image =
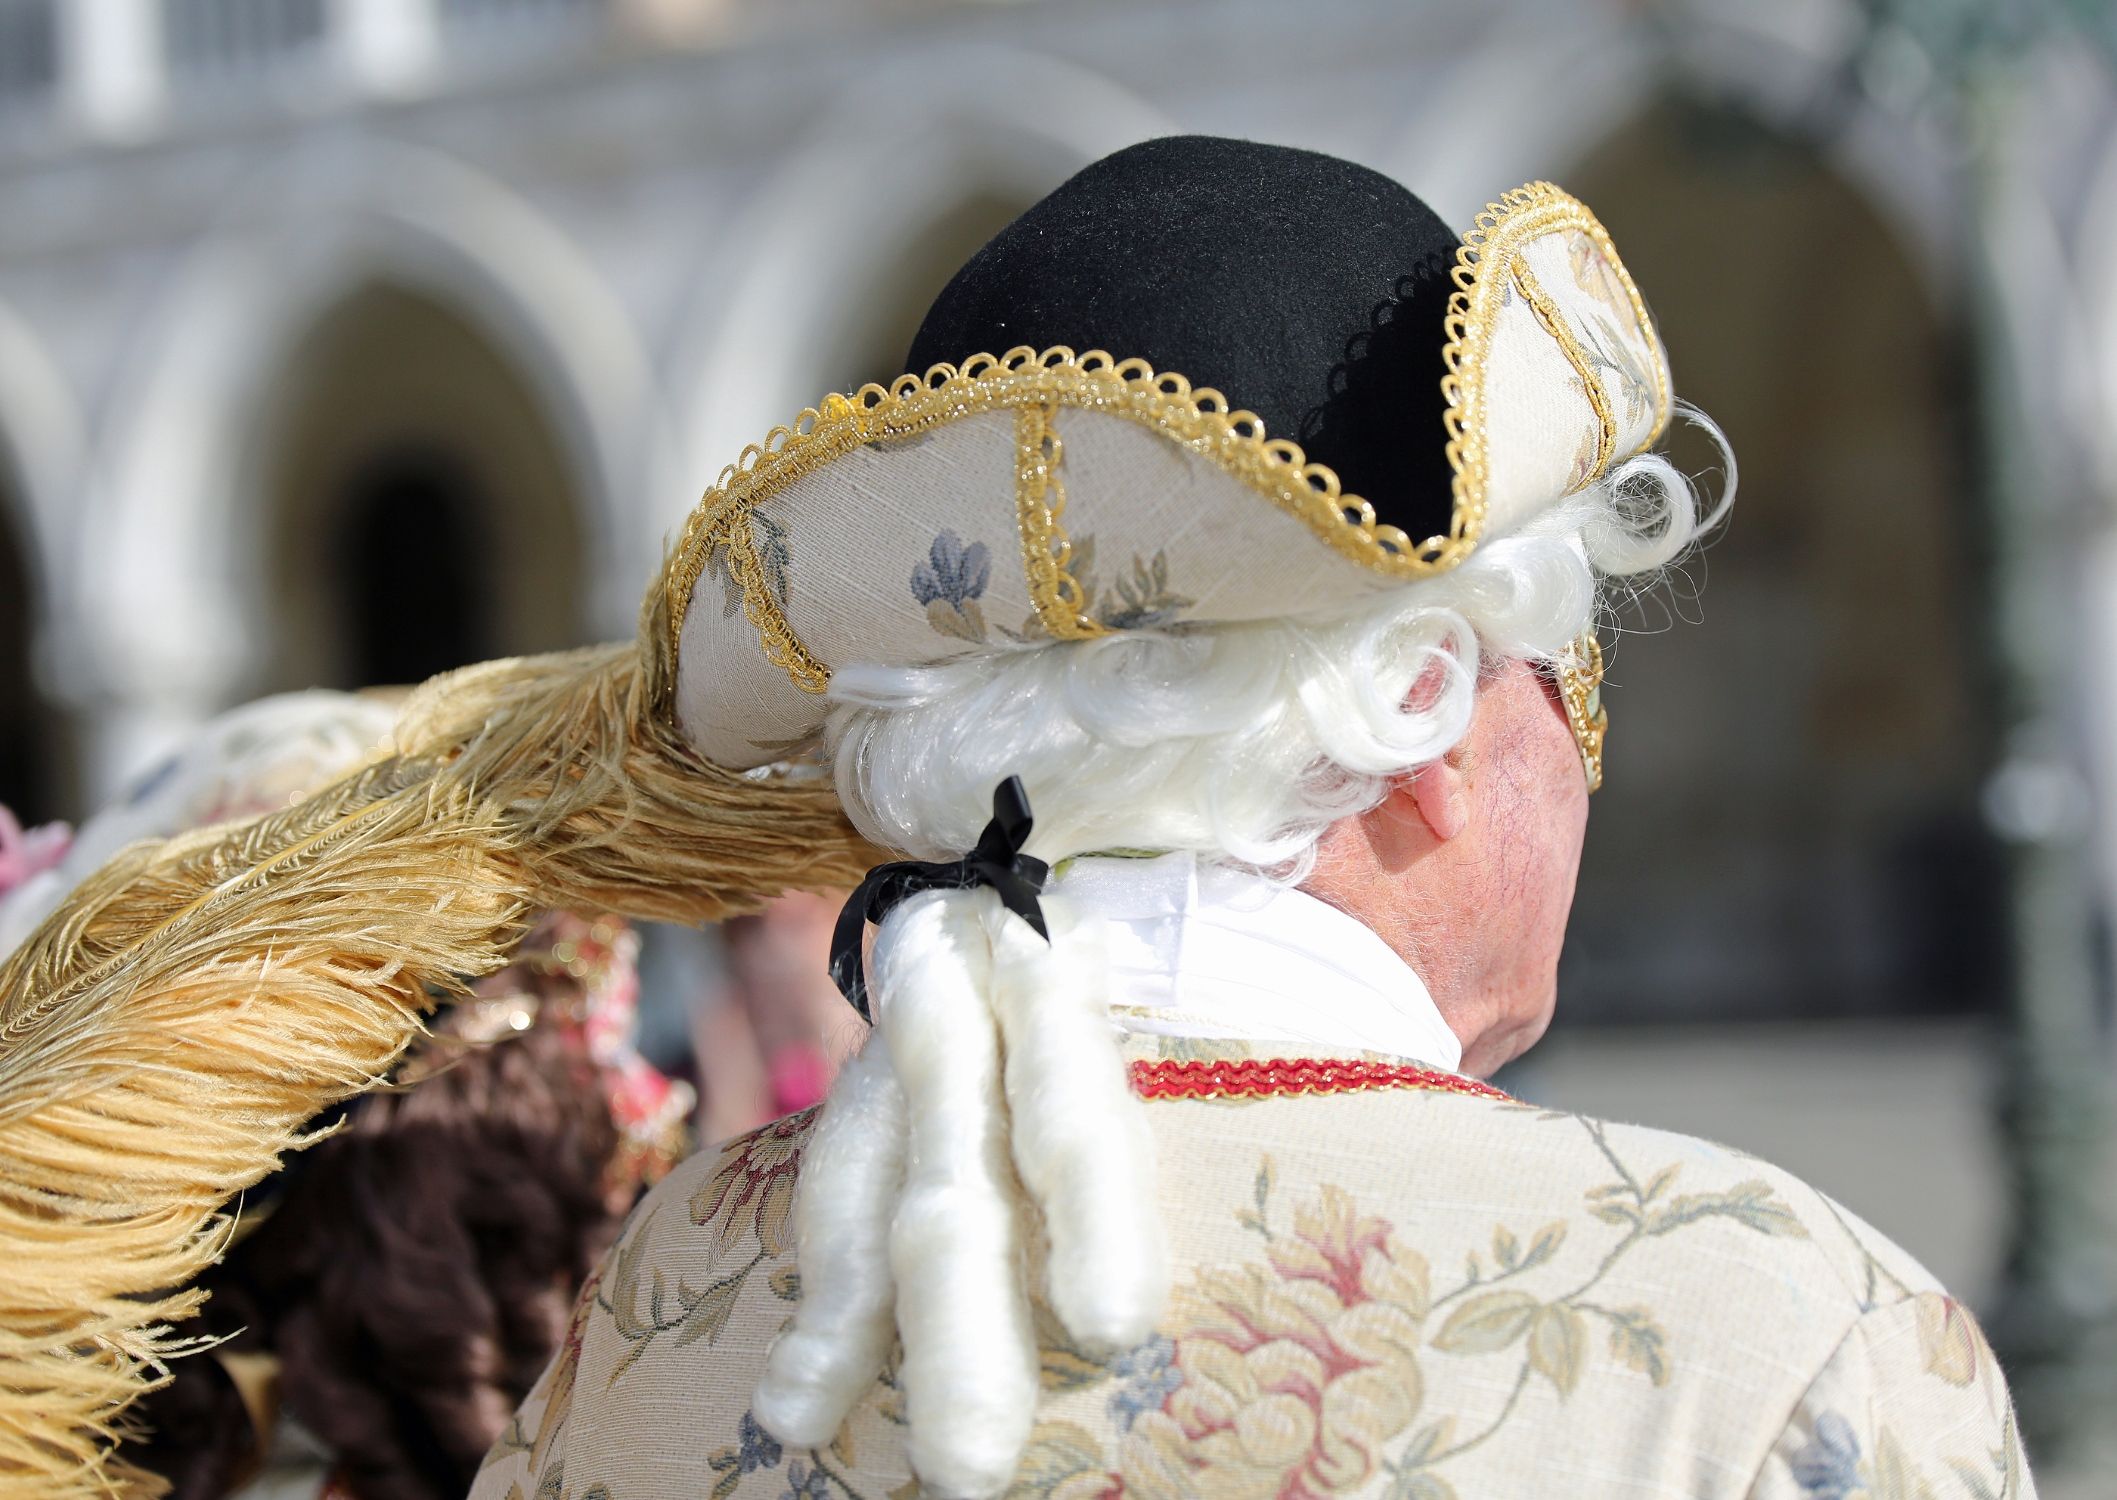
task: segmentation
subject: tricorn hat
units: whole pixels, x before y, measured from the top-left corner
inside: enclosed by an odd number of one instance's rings
[[[1661,342],[1604,229],[1580,201],[1541,181],[1502,196],[1459,237],[1413,194],[1381,174],[1325,154],[1193,135],[1148,141],[1091,164],[1013,222],[962,268],[928,311],[909,356],[914,373],[825,399],[741,454],[694,510],[663,577],[679,724],[699,754],[730,768],[767,764],[814,740],[832,668],[846,662],[917,665],[1015,644],[1303,615],[1440,574],[1655,442],[1671,414],[1670,376]],[[1591,682],[1570,703],[1594,780],[1600,765]]]

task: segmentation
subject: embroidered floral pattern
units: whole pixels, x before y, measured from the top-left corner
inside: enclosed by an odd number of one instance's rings
[[[748,515],[752,543],[765,585],[783,612],[789,606],[791,590],[792,552],[788,526],[762,510],[752,509]],[[737,575],[730,547],[723,541],[711,548],[704,559],[706,572],[722,587],[722,618],[731,620],[744,609],[745,597],[743,583]]]
[[[1151,560],[1134,555],[1129,572],[1120,570],[1111,584],[1115,597],[1105,596],[1098,606],[1091,601],[1097,620],[1113,630],[1157,628],[1171,623],[1194,602],[1170,588],[1170,572],[1166,552],[1157,550]],[[1092,544],[1086,563],[1080,560],[1080,547],[1076,548],[1076,572],[1092,564]]]
[[[722,1255],[740,1239],[754,1234],[767,1255],[778,1256],[791,1248],[789,1225],[801,1147],[814,1114],[814,1109],[784,1118],[734,1140],[724,1148],[717,1171],[689,1200],[692,1223],[714,1229],[714,1255]]]
[[[1637,1453],[1642,1411],[1682,1426],[1699,1404],[1737,1389],[1759,1393],[1761,1423],[1795,1410],[1757,1493],[1813,1500],[2020,1500],[2027,1481],[2000,1374],[1971,1316],[1829,1201],[1715,1149],[1524,1105],[1420,1092],[1340,1095],[1332,1119],[1399,1120],[1417,1110],[1441,1128],[1515,1141],[1541,1133],[1558,1211],[1482,1212],[1479,1178],[1449,1177],[1431,1200],[1394,1196],[1395,1167],[1367,1170],[1342,1139],[1287,1132],[1287,1146],[1202,1168],[1212,1187],[1173,1185],[1184,1248],[1167,1315],[1153,1337],[1111,1359],[1074,1348],[1049,1308],[1035,1304],[1043,1403],[1010,1495],[1017,1500],[1314,1500],[1356,1494],[1379,1500],[1439,1500],[1572,1490],[1508,1483],[1550,1462],[1629,1462],[1594,1445],[1613,1412]],[[824,1449],[791,1449],[763,1430],[746,1406],[756,1355],[801,1295],[787,1218],[809,1120],[798,1116],[734,1142],[651,1197],[578,1308],[562,1352],[489,1459],[478,1500],[587,1500],[565,1484],[566,1469],[618,1496],[693,1493],[705,1500],[910,1500],[901,1387],[891,1367]],[[1686,1267],[1772,1289],[1794,1283],[1801,1315],[1875,1319],[1871,1339],[1818,1371],[1801,1340],[1768,1342],[1787,1323],[1742,1301],[1738,1336]],[[1243,1044],[1143,1038],[1126,1050],[1135,1061],[1258,1062]],[[1761,1449],[1746,1407],[1733,1428],[1683,1427],[1687,1453],[1738,1429],[1746,1456]],[[1205,1118],[1190,1106],[1151,1110],[1157,1124]],[[1251,1108],[1293,1118],[1311,1105],[1285,1100]],[[1228,1140],[1226,1115],[1204,1137],[1184,1126],[1177,1140]],[[671,1410],[697,1411],[698,1424],[664,1432]]]
[[[1530,1289],[1565,1245],[1570,1225],[1557,1219],[1525,1236],[1504,1223],[1465,1258],[1462,1280],[1437,1296],[1429,1263],[1386,1219],[1362,1211],[1347,1192],[1328,1184],[1296,1210],[1291,1234],[1272,1228],[1273,1163],[1262,1157],[1251,1201],[1235,1209],[1236,1222],[1264,1237],[1265,1263],[1203,1270],[1176,1292],[1163,1336],[1120,1359],[1110,1408],[1120,1434],[1116,1450],[1095,1465],[1081,1429],[1071,1424],[1042,1425],[1015,1496],[1138,1495],[1160,1500],[1199,1495],[1306,1500],[1351,1493],[1387,1476],[1392,1497],[1446,1500],[1456,1492],[1441,1469],[1490,1440],[1509,1423],[1532,1380],[1544,1381],[1563,1401],[1587,1379],[1599,1324],[1610,1363],[1666,1385],[1672,1370],[1666,1330],[1648,1306],[1609,1306],[1592,1295],[1622,1260],[1645,1242],[1719,1220],[1768,1237],[1806,1237],[1806,1228],[1761,1179],[1710,1192],[1676,1194],[1681,1163],[1638,1174],[1616,1151],[1599,1122],[1581,1122],[1616,1178],[1589,1190],[1583,1203],[1590,1217],[1623,1232],[1599,1254],[1594,1272],[1554,1295]],[[1472,1429],[1454,1414],[1425,1412],[1430,1359],[1504,1360],[1512,1367],[1510,1392],[1497,1416]]]
[[[1957,1484],[1946,1491],[1970,1500],[2008,1500],[2023,1493],[2024,1473],[2018,1430],[1995,1356],[1974,1318],[1958,1301],[1936,1290],[1913,1290],[1876,1255],[1863,1236],[1830,1199],[1818,1197],[1857,1255],[1864,1279],[1861,1301],[1862,1314],[1908,1307],[1916,1335],[1919,1368],[1924,1375],[1963,1391],[1991,1382],[1993,1403],[2003,1413],[1999,1443],[1979,1455],[1948,1454],[1944,1464]],[[1817,1418],[1810,1439],[1789,1463],[1803,1494],[1823,1500],[1937,1500],[1942,1493],[1923,1474],[1886,1421],[1875,1429],[1872,1459],[1868,1459],[1857,1431],[1841,1413],[1828,1409]]]
[[[941,635],[974,642],[986,640],[987,626],[979,602],[989,585],[991,570],[990,551],[982,541],[965,545],[955,531],[944,529],[935,537],[927,558],[915,566],[909,582],[914,599],[925,608],[930,626]]]
[[[1796,1454],[1789,1465],[1804,1500],[1939,1500],[1940,1494],[1896,1436],[1884,1427],[1875,1443],[1873,1456],[1869,1459],[1852,1424],[1837,1411],[1826,1411],[1817,1418],[1811,1439]],[[1964,1463],[1950,1465],[1971,1500],[1994,1500],[2019,1492],[2020,1477],[2018,1459],[2010,1470],[2001,1455],[1994,1455],[1994,1473],[1987,1475]]]
[[[1576,230],[1566,235],[1569,262],[1575,284],[1593,300],[1595,310],[1580,319],[1575,332],[1598,372],[1613,378],[1622,411],[1621,421],[1628,427],[1650,417],[1655,405],[1655,378],[1648,366],[1649,357],[1638,343],[1639,335],[1630,300],[1612,260],[1591,237]]]
[[[1374,1475],[1385,1443],[1408,1427],[1424,1396],[1418,1353],[1430,1297],[1426,1260],[1401,1242],[1388,1222],[1360,1214],[1347,1194],[1326,1186],[1319,1200],[1298,1212],[1294,1235],[1271,1241],[1267,1265],[1204,1274],[1176,1295],[1171,1314],[1180,1382],[1157,1410],[1140,1413],[1124,1440],[1121,1459],[1127,1491],[1146,1495],[1321,1496],[1352,1492]]]
[[[1818,1500],[1842,1500],[1861,1485],[1858,1466],[1861,1450],[1859,1442],[1849,1423],[1837,1412],[1827,1412],[1818,1419],[1813,1437],[1794,1457],[1791,1466],[1796,1481],[1805,1495]]]
[[[1135,553],[1127,570],[1121,567],[1106,588],[1097,578],[1095,537],[1086,535],[1074,539],[1070,570],[1082,590],[1082,612],[1112,631],[1160,628],[1176,623],[1183,611],[1193,606],[1194,600],[1173,591],[1167,552],[1158,550],[1150,559]]]
[[[790,603],[792,555],[787,526],[762,509],[750,512],[755,547],[767,586],[783,612]]]
[[[763,1431],[752,1413],[746,1411],[739,1425],[738,1465],[743,1473],[751,1472],[761,1467],[768,1468],[776,1467],[782,1459],[782,1445]]]
[[[1980,1329],[1966,1310],[1952,1298],[1939,1293],[1921,1292],[1914,1297],[1922,1362],[1926,1371],[1958,1387],[1969,1387],[1987,1364],[1990,1353]]]
[[[1565,235],[1569,263],[1575,284],[1597,302],[1614,319],[1630,319],[1632,314],[1629,297],[1610,258],[1591,236],[1574,229]]]
[[[1184,1380],[1183,1372],[1176,1365],[1174,1344],[1168,1337],[1157,1335],[1122,1356],[1111,1366],[1111,1371],[1122,1383],[1109,1399],[1109,1410],[1119,1430],[1129,1432],[1141,1413],[1161,1408]]]
[[[1096,578],[1094,537],[1084,536],[1074,540],[1067,569],[1081,590],[1080,612],[1110,630],[1163,629],[1179,623],[1181,614],[1195,602],[1173,589],[1167,554],[1158,550],[1151,558],[1138,554],[1105,585]],[[991,550],[982,542],[965,543],[955,531],[945,529],[936,536],[925,559],[916,564],[910,578],[911,596],[925,610],[929,626],[940,636],[983,643],[994,635],[981,603],[991,583]],[[1045,641],[1051,637],[1041,618],[1032,612],[1018,630],[1000,626],[997,635],[1016,642]]]
[[[719,1450],[708,1456],[709,1470],[716,1476],[711,1493],[715,1500],[723,1500],[734,1491],[744,1477],[753,1473],[777,1469],[784,1457],[784,1447],[762,1429],[751,1412],[746,1410],[739,1421],[737,1444]]]
[[[707,1459],[708,1469],[715,1477],[710,1493],[711,1500],[726,1500],[750,1474],[771,1474],[787,1463],[777,1500],[867,1500],[868,1494],[836,1466],[851,1467],[854,1458],[848,1437],[843,1433],[825,1450],[804,1450],[793,1454],[763,1429],[747,1409],[738,1423],[736,1443],[714,1451]]]
[[[778,1121],[727,1143],[712,1177],[690,1198],[690,1220],[711,1232],[711,1277],[697,1288],[681,1277],[671,1289],[659,1268],[645,1272],[643,1259],[656,1215],[643,1213],[618,1246],[605,1285],[595,1296],[627,1349],[608,1379],[614,1385],[666,1334],[677,1348],[702,1340],[710,1346],[725,1331],[751,1274],[769,1260],[789,1253],[792,1243],[789,1222],[800,1151],[815,1111],[811,1110]],[[730,1250],[753,1238],[758,1249],[732,1270],[723,1264]]]

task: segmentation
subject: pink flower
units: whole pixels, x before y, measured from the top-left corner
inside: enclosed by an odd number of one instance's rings
[[[1417,1357],[1431,1300],[1428,1265],[1384,1220],[1360,1214],[1348,1193],[1325,1185],[1318,1200],[1297,1210],[1294,1235],[1274,1239],[1266,1266],[1204,1271],[1174,1295],[1168,1327],[1181,1377],[1158,1408],[1140,1413],[1122,1444],[1124,1493],[1145,1500],[1172,1500],[1203,1493],[1243,1500],[1318,1500],[1362,1490],[1376,1478],[1387,1445],[1408,1428],[1423,1401],[1423,1376]]]
[[[821,1102],[828,1092],[832,1079],[832,1069],[821,1049],[806,1043],[793,1043],[781,1048],[769,1061],[769,1075],[775,1110],[782,1114],[795,1113]]]
[[[9,808],[0,803],[0,896],[63,862],[72,844],[73,830],[63,822],[48,823],[25,830]]]

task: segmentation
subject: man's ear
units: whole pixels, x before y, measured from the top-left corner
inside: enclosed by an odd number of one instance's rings
[[[1445,757],[1420,768],[1410,779],[1406,790],[1414,807],[1436,841],[1444,843],[1460,835],[1469,822],[1469,799],[1465,775],[1450,757]]]
[[[1411,774],[1394,778],[1384,799],[1355,820],[1371,853],[1369,857],[1387,871],[1401,871],[1465,831],[1470,813],[1467,780],[1452,754]],[[1331,836],[1328,832],[1319,854],[1328,859]]]

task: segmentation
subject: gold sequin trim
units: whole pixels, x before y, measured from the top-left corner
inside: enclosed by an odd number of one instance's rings
[[[1584,488],[1600,479],[1608,469],[1617,438],[1617,423],[1608,395],[1587,354],[1524,259],[1517,259],[1512,269],[1515,283],[1542,327],[1558,345],[1574,371],[1597,424],[1596,455],[1593,466],[1574,489]]]
[[[1456,285],[1444,317],[1443,390],[1446,403],[1447,454],[1453,471],[1454,529],[1474,537],[1485,516],[1488,481],[1486,366],[1504,292],[1528,242],[1569,228],[1587,235],[1607,259],[1625,291],[1638,325],[1652,339],[1652,323],[1635,283],[1623,265],[1606,230],[1585,205],[1550,182],[1537,181],[1504,195],[1480,212],[1458,250],[1452,277]],[[1672,411],[1666,364],[1657,351],[1652,359],[1657,419],[1643,446],[1650,446],[1664,431]]]
[[[1084,590],[1069,570],[1073,550],[1061,523],[1066,502],[1062,472],[1063,446],[1056,429],[1057,404],[1048,402],[1019,408],[1016,413],[1018,527],[1028,589],[1042,623],[1055,639],[1083,639],[1106,634],[1108,629],[1087,613]]]
[[[1590,795],[1599,790],[1603,780],[1604,749],[1609,718],[1600,698],[1605,662],[1595,630],[1591,625],[1557,663],[1560,693],[1568,719],[1582,757]]]

